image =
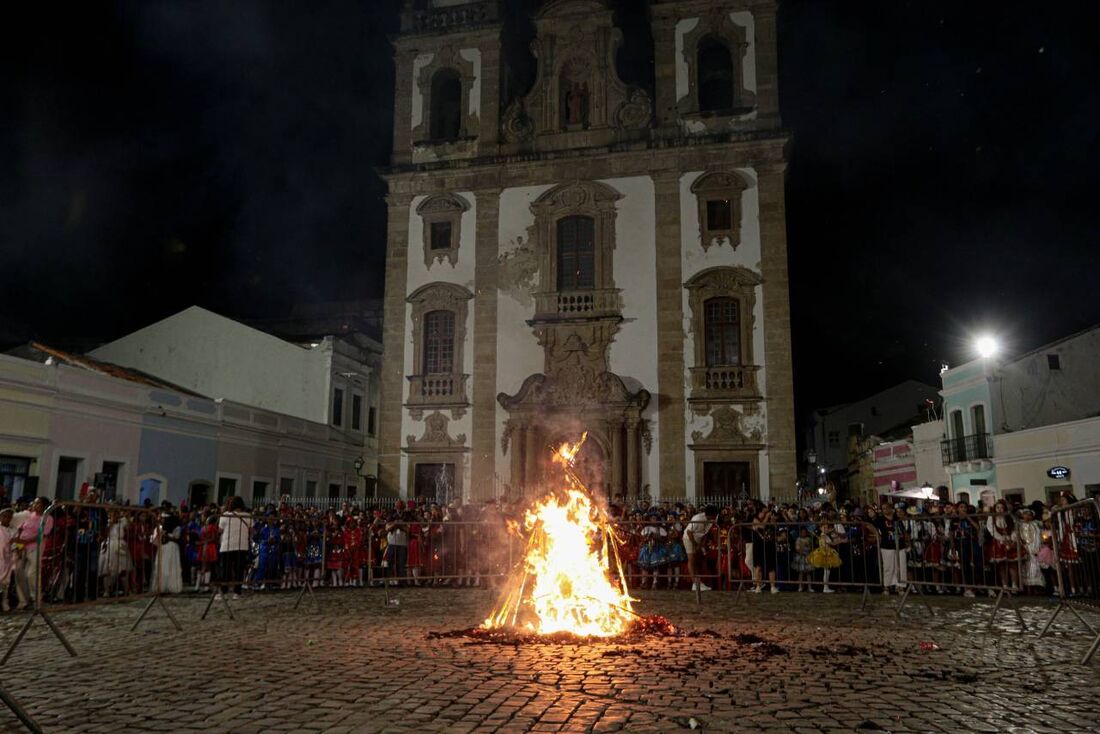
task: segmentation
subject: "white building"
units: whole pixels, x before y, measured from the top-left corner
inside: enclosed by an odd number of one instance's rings
[[[980,496],[989,501],[998,497],[1046,501],[1061,491],[1070,490],[1078,496],[1095,493],[1100,486],[1100,450],[1097,446],[1094,421],[1100,414],[1100,380],[1096,366],[1100,363],[1100,325],[1011,358],[980,358],[945,371],[942,376],[945,424],[941,447],[953,494],[975,503]]]
[[[332,426],[224,400],[213,400],[131,369],[37,345],[19,351],[38,355],[38,361],[0,354],[0,480],[8,497],[37,494],[64,500],[76,499],[83,483],[98,483],[106,497],[131,502],[186,501],[193,505],[237,495],[252,503],[276,500],[277,495],[332,497],[363,497],[366,488],[354,464],[364,453],[361,439]]]
[[[813,411],[805,436],[806,448],[816,453],[816,464],[830,472],[845,467],[848,462],[848,440],[850,436],[880,436],[907,423],[912,422],[915,417],[928,415],[929,401],[938,401],[938,392],[935,387],[915,380],[908,380],[859,400]]]
[[[466,496],[487,496],[497,486],[519,491],[541,484],[551,445],[589,433],[578,465],[591,486],[609,494],[707,495],[740,493],[768,496],[773,486],[792,491],[795,467],[784,190],[787,140],[778,115],[775,3],[770,0],[655,0],[650,7],[655,85],[651,91],[621,81],[614,62],[622,37],[604,0],[548,0],[536,14],[533,46],[538,71],[528,90],[510,86],[513,54],[527,53],[522,27],[505,27],[496,1],[408,0],[396,39],[396,106],[392,165],[386,173],[389,207],[380,478],[384,492],[406,495],[437,494],[439,486]]]
[[[309,344],[295,344],[197,306],[192,307],[90,351],[88,356],[142,371],[204,395],[231,400],[317,422],[363,431],[373,370],[370,363],[379,357],[380,347],[366,339],[357,344],[352,337],[325,337]]]

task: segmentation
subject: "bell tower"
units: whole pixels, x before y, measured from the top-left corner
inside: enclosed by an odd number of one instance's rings
[[[501,77],[501,25],[499,0],[407,0],[401,16],[401,34],[394,40],[396,73],[393,165],[482,157],[493,152],[498,139]]]
[[[656,87],[655,118],[662,134],[711,134],[729,131],[780,130],[777,83],[776,6],[774,2],[747,2],[743,0],[653,0],[650,11],[653,38]]]

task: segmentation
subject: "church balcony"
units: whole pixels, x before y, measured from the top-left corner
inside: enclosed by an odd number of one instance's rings
[[[535,320],[553,320],[596,317],[612,315],[619,316],[622,307],[619,289],[589,289],[585,290],[542,292],[536,294],[536,309]]]
[[[729,366],[708,366],[691,368],[692,386],[691,399],[714,400],[737,398],[759,398],[756,376],[759,366],[727,365]]]
[[[467,375],[447,373],[432,373],[428,374],[406,376],[410,383],[409,406],[426,407],[454,407],[468,404],[466,389]]]

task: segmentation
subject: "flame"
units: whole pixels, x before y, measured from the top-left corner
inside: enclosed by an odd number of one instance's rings
[[[607,518],[572,469],[573,461],[585,439],[586,433],[577,444],[562,444],[552,457],[564,470],[568,488],[552,493],[535,503],[525,516],[524,529],[527,534],[527,546],[522,563],[506,584],[498,606],[483,624],[483,628],[517,627],[539,634],[566,632],[581,636],[607,637],[622,634],[636,616],[616,552],[618,542]],[[611,565],[614,561],[619,583],[612,581]]]

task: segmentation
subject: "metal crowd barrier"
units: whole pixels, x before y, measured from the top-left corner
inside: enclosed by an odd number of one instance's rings
[[[720,589],[726,577],[722,570],[728,565],[724,552],[725,547],[721,540],[720,529],[715,521],[711,521],[700,542],[692,544],[696,547],[696,556],[691,558],[684,540],[684,532],[689,523],[684,520],[653,517],[639,520],[615,520],[613,527],[619,545],[618,553],[629,589],[690,589],[696,592],[697,602],[701,600],[701,591],[708,589]]]
[[[509,530],[505,519],[477,520],[429,520],[379,518],[368,526],[363,535],[363,548],[357,552],[362,559],[366,585],[386,588],[386,605],[393,604],[388,591],[396,586],[493,586],[504,579],[521,559],[521,537]]]
[[[235,616],[230,601],[240,598],[243,591],[258,592],[271,589],[298,590],[293,609],[298,609],[307,594],[316,610],[318,606],[314,588],[323,582],[326,552],[329,546],[332,529],[326,521],[327,516],[292,513],[253,514],[242,508],[220,512],[215,518],[208,518],[192,554],[201,566],[201,576],[196,583],[200,591],[206,591],[210,596],[199,620],[205,620],[216,602],[220,601],[231,621]]]
[[[1015,513],[984,513],[970,514],[944,513],[932,515],[907,516],[902,520],[908,569],[904,596],[896,611],[899,617],[910,594],[925,596],[930,593],[960,593],[968,597],[985,595],[996,598],[987,625],[991,627],[999,611],[1006,603],[1010,603],[1022,630],[1029,628],[1017,604],[1031,589],[1046,588],[1046,579],[1039,560],[1043,542],[1043,527],[1041,517],[1025,522]]]
[[[866,607],[872,588],[883,588],[883,567],[897,561],[896,551],[880,547],[880,533],[869,522],[832,519],[817,522],[776,520],[732,523],[728,533],[729,579],[736,584],[737,598],[746,593],[797,591],[829,593],[846,590],[858,591],[862,594],[861,609]]]
[[[1091,644],[1081,660],[1082,665],[1086,665],[1100,648],[1100,631],[1084,618],[1080,610],[1100,611],[1100,500],[1093,498],[1051,508],[1049,542],[1057,578],[1058,605],[1040,633],[1040,637],[1045,636],[1061,612],[1067,611],[1074,615],[1093,636]]]
[[[154,544],[160,527],[157,513],[151,510],[98,504],[57,501],[46,508],[38,522],[38,540],[34,545],[17,543],[15,583],[20,602],[19,608],[30,607],[31,613],[0,661],[0,666],[9,659],[37,617],[41,617],[70,654],[75,657],[77,653],[53,621],[50,612],[123,599],[151,597],[154,602],[159,592],[159,557]]]

